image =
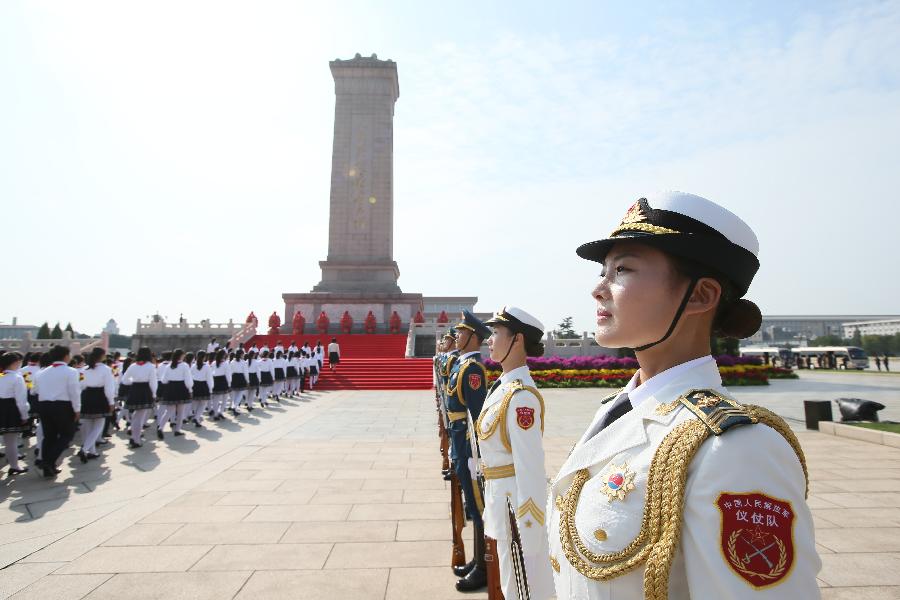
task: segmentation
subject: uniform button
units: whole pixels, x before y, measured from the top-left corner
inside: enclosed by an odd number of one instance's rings
[[[599,541],[605,541],[607,538],[607,534],[605,530],[601,529],[596,529],[594,533],[594,537]]]

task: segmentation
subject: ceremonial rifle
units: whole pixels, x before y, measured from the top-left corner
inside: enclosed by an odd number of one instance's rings
[[[473,483],[473,488],[478,510],[484,514],[485,481],[480,451],[480,447],[475,424],[472,419],[468,417],[468,437],[471,448],[471,455],[469,468]],[[500,575],[499,556],[497,552],[497,540],[485,535],[485,562],[487,569],[487,580],[488,600],[504,600]]]
[[[452,549],[451,566],[462,566],[466,564],[464,543],[462,537],[462,531],[465,525],[465,517],[462,499],[462,489],[455,473],[451,472],[450,477],[451,507],[452,545]]]
[[[510,526],[510,554],[518,600],[530,600],[530,590],[528,585],[521,539],[515,512],[512,507],[508,497],[506,501]]]

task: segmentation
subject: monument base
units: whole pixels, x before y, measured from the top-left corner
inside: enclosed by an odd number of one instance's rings
[[[403,293],[355,292],[338,292],[283,293],[282,297],[285,304],[285,324],[284,331],[288,333],[295,313],[300,310],[306,321],[306,331],[317,331],[316,321],[323,310],[330,320],[329,333],[340,333],[340,319],[346,310],[353,319],[352,333],[364,333],[364,321],[370,310],[376,317],[378,332],[388,332],[390,316],[395,310],[401,318],[401,332],[408,332],[409,325],[416,313],[424,310],[423,295],[414,293]]]

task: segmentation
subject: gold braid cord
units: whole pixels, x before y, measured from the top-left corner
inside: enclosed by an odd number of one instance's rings
[[[591,476],[586,468],[578,471],[568,492],[556,500],[560,511],[559,528],[561,545],[568,562],[585,577],[596,580],[607,581],[623,575],[645,564],[644,583],[644,597],[650,600],[665,600],[668,596],[668,583],[671,566],[680,538],[688,468],[694,455],[712,432],[701,420],[691,419],[676,426],[661,442],[654,455],[648,472],[647,495],[639,534],[621,551],[602,554],[593,553],[587,548],[576,529],[575,515],[581,491]],[[748,412],[762,423],[778,431],[792,447],[800,460],[805,477],[807,473],[804,455],[796,438],[783,420],[769,410],[755,406],[745,406]]]
[[[530,392],[538,399],[541,408],[540,415],[540,422],[542,434],[544,429],[544,416],[545,410],[543,398],[536,388],[524,385],[521,380],[515,380],[510,383],[509,388],[495,410],[483,410],[476,422],[475,427],[478,438],[483,441],[494,435],[501,424],[500,433],[502,444],[508,452],[512,452],[506,418],[510,403],[515,394],[522,389]],[[489,412],[497,416],[485,430],[483,426],[485,418]]]

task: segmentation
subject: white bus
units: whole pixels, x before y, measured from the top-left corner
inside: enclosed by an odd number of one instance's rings
[[[869,362],[867,354],[863,349],[856,347],[822,346],[818,347],[800,347],[791,349],[795,362],[800,366],[798,359],[802,360],[802,368],[822,368],[853,369],[862,370],[867,368]]]
[[[789,348],[767,347],[759,347],[748,346],[739,349],[741,356],[758,358],[764,364],[770,364],[783,367],[792,364],[792,355]]]

